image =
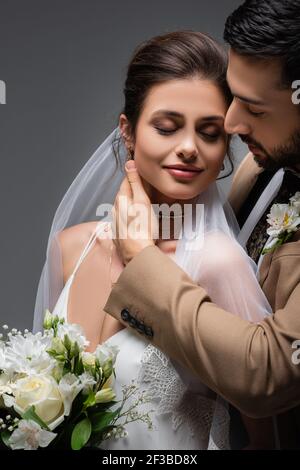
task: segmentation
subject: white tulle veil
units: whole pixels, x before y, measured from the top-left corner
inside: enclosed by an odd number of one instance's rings
[[[53,310],[63,286],[62,258],[57,235],[65,228],[87,221],[97,220],[96,213],[98,206],[105,203],[112,204],[125,175],[124,168],[127,153],[125,147],[119,139],[120,135],[118,127],[103,141],[83,167],[70,186],[59,205],[53,219],[47,244],[46,259],[39,282],[35,305],[33,329],[37,331],[42,329],[43,319],[45,309]],[[119,154],[119,162],[116,156],[117,149]],[[109,213],[105,218],[110,218]]]
[[[201,220],[196,220],[193,215],[187,219],[177,245],[175,258],[177,263],[188,273],[193,280],[206,288],[213,301],[232,312],[252,321],[258,321],[271,311],[270,307],[259,286],[256,276],[256,266],[237,242],[239,229],[232,211],[221,195],[217,184],[213,182],[207,190],[196,198],[196,204],[203,204],[204,212]],[[43,317],[46,309],[52,311],[63,288],[62,259],[57,234],[67,227],[88,221],[102,220],[96,216],[99,204],[113,204],[116,194],[125,175],[124,169],[127,153],[117,127],[105,140],[86,163],[65,194],[55,214],[48,239],[46,259],[39,282],[34,314],[34,331],[42,329]],[[195,238],[191,250],[191,230],[202,235]],[[104,218],[111,221],[111,214],[107,213]],[[228,263],[228,249],[233,259]],[[119,162],[116,156],[116,148],[118,148]]]

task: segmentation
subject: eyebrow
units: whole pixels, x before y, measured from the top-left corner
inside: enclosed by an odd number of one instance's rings
[[[232,95],[242,101],[246,103],[260,106],[264,106],[267,104],[261,100],[258,100],[254,98],[251,98],[234,93],[230,85],[229,74],[227,70],[226,79],[227,83],[230,89]]]
[[[185,116],[181,113],[175,111],[165,110],[161,109],[163,110],[159,110],[153,113],[152,118],[157,116],[158,115],[162,114],[168,117],[175,117],[183,119],[184,117]],[[205,117],[201,118],[201,121],[208,121],[208,122],[212,121],[216,121],[216,120],[224,122],[224,117],[220,115],[211,115],[209,116],[203,116]]]
[[[266,103],[260,100],[258,100],[246,97],[233,93],[232,93],[234,97],[238,98],[240,100],[249,104],[258,105],[262,106],[266,105]]]

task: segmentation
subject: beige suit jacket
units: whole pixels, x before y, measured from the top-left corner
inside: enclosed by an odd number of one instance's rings
[[[255,417],[268,416],[279,413],[300,404],[300,366],[292,362],[292,354],[296,352],[291,343],[300,338],[300,230],[292,240],[276,249],[274,253],[265,255],[260,272],[260,283],[275,313],[258,324],[252,324],[220,308],[211,301],[204,289],[194,284],[178,265],[156,247],[148,247],[138,254],[124,269],[113,289],[105,307],[105,311],[147,338],[168,355],[197,374],[209,387],[221,395],[247,415]],[[258,170],[252,159],[248,157],[241,166],[234,179],[230,200],[236,210],[254,184]]]

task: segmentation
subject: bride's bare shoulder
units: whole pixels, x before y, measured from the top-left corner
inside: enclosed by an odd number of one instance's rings
[[[97,225],[100,221],[93,221],[79,224],[69,227],[60,232],[58,236],[59,240],[60,248],[62,253],[63,273],[65,283],[75,268],[76,263],[88,242],[91,236],[95,230]]]
[[[98,221],[93,221],[91,222],[87,222],[75,225],[67,228],[60,232],[59,236],[59,240],[62,248],[67,250],[76,248],[76,246],[81,246],[86,242],[88,242],[88,240],[96,228]]]

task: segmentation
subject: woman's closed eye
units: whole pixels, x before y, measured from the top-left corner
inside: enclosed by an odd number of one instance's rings
[[[247,110],[249,114],[255,117],[261,117],[265,115],[266,113],[263,111],[256,111],[252,109],[249,107],[248,106]]]
[[[203,138],[207,140],[214,141],[218,139],[221,135],[222,134],[220,131],[216,131],[198,130],[198,134],[202,136]],[[155,126],[155,128],[159,134],[164,135],[170,135],[175,133],[179,128],[173,129],[168,129],[160,127]]]
[[[206,139],[211,141],[215,141],[220,138],[221,134],[221,132],[213,132],[201,131],[201,135]]]
[[[155,128],[158,132],[159,133],[163,135],[169,135],[175,132],[176,132],[177,129],[166,129],[159,127],[155,126]]]

